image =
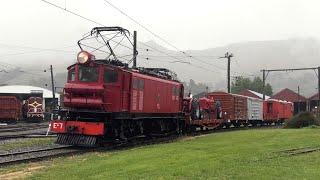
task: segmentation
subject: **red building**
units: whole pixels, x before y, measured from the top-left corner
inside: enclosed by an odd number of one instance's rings
[[[308,110],[307,109],[307,103],[308,99],[301,95],[287,88],[285,88],[271,97],[273,99],[277,99],[285,101],[293,102],[294,104],[294,114],[296,114],[300,112]]]

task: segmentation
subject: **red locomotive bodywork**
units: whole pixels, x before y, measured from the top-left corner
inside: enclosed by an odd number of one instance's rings
[[[283,122],[284,120],[289,119],[293,116],[293,104],[290,102],[282,101],[280,100],[270,99],[264,101],[264,121],[275,122],[279,122],[277,121]]]
[[[69,67],[68,79],[64,89],[64,105],[66,109],[63,116],[68,116],[63,126],[69,128],[57,129],[53,128],[50,130],[68,138],[76,134],[80,135],[89,136],[123,138],[141,133],[155,133],[153,127],[160,125],[167,128],[161,128],[155,131],[169,131],[176,130],[175,126],[180,126],[182,119],[183,86],[180,82],[151,75],[137,69],[131,69],[113,65],[98,60],[92,61],[87,64],[82,64],[78,63]],[[75,144],[79,144],[81,137],[75,136],[74,140]],[[93,125],[89,123],[99,123],[99,125]],[[96,135],[93,132],[96,126]],[[71,127],[75,132],[70,132]],[[134,129],[128,129],[127,125]],[[64,138],[58,138],[59,141]],[[58,123],[54,120],[53,123]]]
[[[88,135],[97,136],[102,136],[104,133],[104,123],[94,122],[87,122],[75,121],[71,121],[53,120],[55,121],[51,121],[50,124],[51,130],[57,133],[67,133]]]
[[[77,64],[73,66],[69,67],[69,72],[75,70],[75,78],[70,77],[65,87],[64,103],[66,107],[93,109],[101,110],[107,112],[119,112],[142,113],[181,113],[181,105],[183,97],[182,93],[183,87],[180,82],[172,81],[150,76],[111,65],[99,65],[92,62],[89,67],[97,69],[98,77],[96,82],[81,82],[78,73],[81,65]],[[109,75],[114,77],[103,77]]]
[[[0,96],[0,121],[8,121],[8,122],[12,121],[16,121],[21,119],[22,117],[22,111],[21,109],[22,105],[20,101],[14,96]]]

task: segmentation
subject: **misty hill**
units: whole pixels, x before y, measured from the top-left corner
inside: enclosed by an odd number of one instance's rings
[[[170,50],[152,41],[144,43],[138,43],[138,51],[139,49],[138,62],[138,66],[155,67],[163,67],[168,68],[176,72],[181,80],[187,82],[191,79],[195,81],[207,84],[210,90],[226,90],[226,59],[219,59],[219,57],[224,55],[227,51],[234,53],[234,58],[232,58],[231,68],[232,76],[239,76],[252,77],[255,75],[262,76],[261,69],[282,68],[316,67],[320,65],[319,61],[320,57],[320,41],[312,38],[306,39],[296,39],[265,41],[241,42],[219,47],[202,50],[186,50],[185,54],[176,51]],[[52,63],[54,67],[56,86],[63,86],[66,79],[66,69],[71,63],[75,62],[76,48],[75,53],[71,54],[50,56],[38,56],[35,58],[27,57],[15,67],[8,70],[10,73],[0,73],[0,84],[20,84],[40,86],[50,88],[50,77],[48,73],[43,73],[43,69],[47,68]],[[309,96],[316,92],[317,80],[315,72],[311,71],[304,71],[300,72],[281,72],[270,73],[267,80],[274,88],[274,93],[283,88],[289,88],[295,91],[299,84],[302,95]],[[10,61],[11,64],[16,61]],[[33,70],[38,67],[37,71]]]

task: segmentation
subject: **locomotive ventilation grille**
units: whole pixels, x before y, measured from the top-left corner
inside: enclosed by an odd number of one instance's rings
[[[57,143],[60,144],[70,145],[85,146],[95,146],[97,142],[97,137],[93,136],[88,136],[76,134],[58,134]]]

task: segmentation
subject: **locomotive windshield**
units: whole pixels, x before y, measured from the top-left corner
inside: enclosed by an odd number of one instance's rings
[[[75,81],[75,68],[73,68],[69,70],[68,76],[68,80],[71,81]]]
[[[98,80],[98,69],[95,67],[79,66],[79,81],[86,82],[97,82]]]

